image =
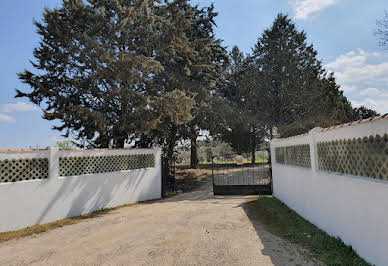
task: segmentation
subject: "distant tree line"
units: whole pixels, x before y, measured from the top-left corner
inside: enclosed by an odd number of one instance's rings
[[[305,132],[316,126],[328,126],[374,116],[376,112],[364,107],[354,108],[343,94],[332,73],[328,73],[322,66],[312,45],[306,44],[306,34],[297,30],[294,23],[285,15],[279,14],[271,27],[260,36],[250,55],[244,55],[236,46],[229,52],[214,35],[216,13],[213,5],[204,8],[189,4],[189,0],[63,0],[62,7],[44,10],[42,22],[34,22],[41,40],[34,52],[33,71],[27,70],[19,74],[19,78],[31,87],[29,91],[17,90],[17,97],[25,97],[42,108],[44,119],[57,121],[59,125],[53,128],[62,132],[65,137],[71,137],[86,147],[104,148],[108,147],[123,148],[125,144],[137,147],[162,146],[166,156],[175,157],[178,142],[190,142],[191,167],[196,168],[198,163],[197,140],[201,131],[207,131],[212,138],[228,143],[237,152],[252,152],[252,159],[254,163],[254,151],[266,140],[271,138],[273,128],[277,127],[281,137]]]
[[[307,45],[305,32],[297,30],[292,20],[285,15],[279,14],[271,27],[260,36],[250,55],[245,55],[235,46],[229,54],[230,62],[227,69],[225,85],[218,92],[217,96],[213,98],[215,102],[214,106],[215,124],[210,130],[211,134],[231,144],[234,149],[239,152],[252,152],[260,146],[264,139],[270,139],[272,135],[272,130],[275,126],[282,137],[304,133],[317,126],[325,127],[366,118],[377,115],[375,111],[364,107],[354,108],[345,96],[336,82],[333,73],[327,72],[317,58],[317,54],[312,45]]]

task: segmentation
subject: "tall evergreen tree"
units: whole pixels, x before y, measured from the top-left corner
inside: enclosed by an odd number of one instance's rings
[[[285,15],[279,14],[270,29],[264,31],[263,35],[259,39],[253,50],[253,58],[255,67],[257,71],[257,75],[262,76],[258,85],[260,91],[258,99],[258,105],[265,107],[263,118],[271,128],[273,126],[281,127],[307,118],[314,110],[316,104],[317,86],[321,77],[324,73],[320,61],[316,58],[317,54],[312,45],[307,45],[306,40],[306,34],[297,30],[295,24]]]
[[[195,21],[192,27],[187,33],[191,41],[197,41],[196,49],[198,56],[192,61],[200,66],[190,77],[190,81],[193,86],[188,87],[189,92],[193,95],[196,103],[192,110],[192,114],[194,119],[185,123],[179,127],[179,131],[182,137],[190,141],[191,155],[190,164],[191,168],[197,168],[198,162],[197,139],[199,136],[201,129],[206,129],[208,126],[208,119],[206,118],[209,114],[211,106],[211,99],[215,91],[219,90],[221,86],[224,73],[228,60],[226,49],[221,45],[221,41],[215,37],[214,28],[216,25],[214,20],[217,15],[212,4],[209,8],[199,8],[195,6],[196,12],[194,17]]]
[[[191,54],[177,57],[171,57],[171,50],[164,53],[157,54],[156,58],[161,64],[165,71],[155,76],[155,84],[160,90],[169,91],[177,87],[184,88],[186,94],[194,99],[195,104],[190,113],[192,118],[183,124],[178,124],[168,118],[164,120],[162,124],[148,135],[143,134],[138,139],[138,145],[150,146],[152,142],[156,142],[165,147],[166,153],[171,158],[174,154],[174,149],[179,141],[189,141],[191,144],[191,167],[196,168],[198,163],[196,142],[201,129],[206,129],[209,121],[208,116],[212,94],[219,88],[227,60],[226,49],[222,47],[221,42],[214,35],[213,29],[215,25],[214,18],[218,15],[214,10],[214,6],[203,8],[190,5],[188,0],[172,1],[165,10],[168,16],[178,17],[182,15],[186,18],[190,18],[191,23],[185,24],[179,23],[176,27],[181,27],[186,40],[191,44]],[[187,48],[182,48],[181,51],[187,51]]]
[[[35,22],[41,41],[38,48],[33,51],[36,61],[31,63],[35,72],[27,71],[19,74],[19,78],[33,89],[29,92],[17,91],[17,97],[28,97],[32,102],[41,106],[44,112],[44,118],[50,120],[58,120],[60,125],[53,128],[65,132],[65,136],[72,134],[78,139],[85,140],[93,147],[123,147],[133,133],[146,133],[158,126],[162,120],[169,119],[178,125],[191,118],[190,112],[194,104],[193,97],[186,95],[184,88],[177,86],[168,91],[155,90],[155,77],[166,70],[156,58],[157,55],[167,51],[171,54],[172,61],[196,52],[179,25],[191,24],[191,18],[184,15],[177,17],[163,15],[170,3],[152,0],[64,0],[61,8],[51,10],[45,9],[43,22]]]
[[[257,96],[253,96],[257,91],[255,87],[258,81],[249,58],[246,58],[236,46],[232,48],[229,57],[229,66],[227,72],[227,81],[221,91],[217,94],[218,98],[214,106],[214,120],[218,122],[211,128],[211,134],[217,138],[229,143],[234,150],[239,153],[252,153],[252,163],[255,163],[255,151],[264,140],[265,132],[265,124],[263,124],[256,103]]]
[[[278,128],[282,137],[304,133],[317,126],[325,127],[356,120],[362,115],[369,116],[376,114],[373,110],[364,108],[355,109],[343,94],[335,80],[333,73],[327,73],[322,67],[313,46],[306,43],[306,34],[297,30],[295,24],[285,15],[279,14],[271,27],[262,34],[253,50],[253,54],[245,59],[237,47],[233,48],[230,55],[231,61],[226,85],[219,98],[215,110],[220,110],[221,115],[214,111],[214,115],[220,123],[211,130],[213,135],[229,143],[238,152],[253,151],[263,139],[271,137],[271,130],[274,126]]]
[[[354,118],[354,110],[336,82],[332,73],[327,73],[317,58],[317,54],[312,45],[307,45],[305,32],[297,30],[295,24],[285,15],[279,14],[270,29],[264,31],[253,50],[253,64],[256,69],[255,74],[257,82],[255,89],[258,110],[268,128],[278,127],[282,136],[287,136],[305,132],[316,126],[328,126],[346,122]]]

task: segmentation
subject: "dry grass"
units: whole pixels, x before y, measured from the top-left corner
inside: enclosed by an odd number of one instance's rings
[[[0,243],[15,239],[21,238],[53,230],[64,226],[76,224],[81,222],[87,219],[96,218],[100,216],[121,208],[128,207],[136,205],[137,204],[128,204],[126,205],[120,206],[113,208],[105,208],[85,215],[69,218],[64,219],[53,222],[48,223],[29,227],[15,231],[6,232],[0,233]]]
[[[207,178],[211,175],[211,170],[197,169],[188,169],[186,170],[178,170],[177,169],[175,178],[179,180],[180,179],[191,178],[196,179],[200,181]]]

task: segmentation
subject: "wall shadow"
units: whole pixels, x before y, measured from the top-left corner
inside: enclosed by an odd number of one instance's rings
[[[258,237],[261,241],[264,247],[263,249],[257,251],[270,258],[273,264],[281,266],[286,265],[323,265],[311,257],[310,253],[301,247],[279,237],[274,235],[265,229],[262,221],[265,221],[266,224],[271,223],[271,218],[258,207],[259,202],[256,197],[238,205],[236,208],[242,208],[250,221]],[[279,230],[279,232],[283,229],[279,227],[274,229],[275,231]]]

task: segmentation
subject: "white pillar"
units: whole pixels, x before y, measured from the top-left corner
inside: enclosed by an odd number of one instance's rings
[[[59,174],[59,149],[56,147],[48,147],[48,151],[49,169],[49,180],[53,181],[57,179]]]
[[[319,127],[315,127],[317,128],[314,128],[309,131],[309,135],[311,139],[310,142],[310,154],[311,164],[311,168],[314,173],[318,171],[319,164],[318,163],[318,158],[317,143],[316,139],[318,132],[321,128]]]

